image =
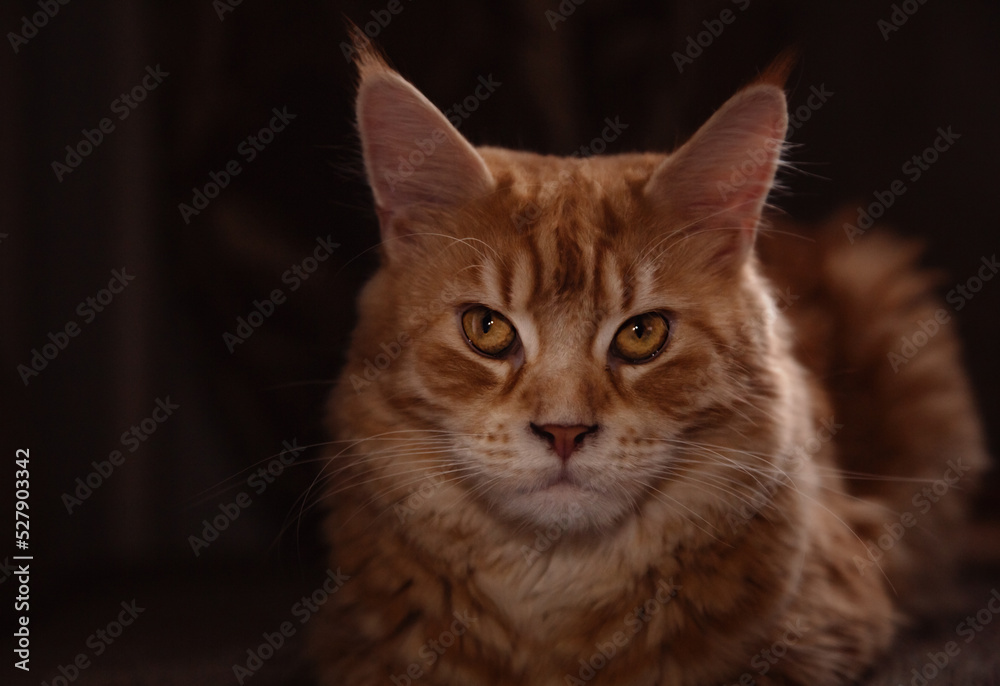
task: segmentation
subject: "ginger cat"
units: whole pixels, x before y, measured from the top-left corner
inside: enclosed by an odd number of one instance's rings
[[[968,483],[986,464],[981,435],[952,331],[943,326],[910,363],[894,371],[886,356],[938,307],[928,277],[915,269],[913,246],[874,232],[850,245],[837,223],[805,230],[761,221],[788,125],[779,67],[737,93],[675,152],[563,158],[471,145],[419,91],[359,40],[357,123],[382,235],[381,265],[359,298],[360,319],[328,415],[335,441],[324,471],[332,565],[352,577],[315,618],[310,643],[321,683],[330,686],[627,684],[631,686],[700,686],[712,684],[843,684],[859,677],[888,646],[907,611],[918,607],[928,580],[947,573],[949,531],[964,515],[957,487],[924,512],[913,504],[921,489],[940,480]]]

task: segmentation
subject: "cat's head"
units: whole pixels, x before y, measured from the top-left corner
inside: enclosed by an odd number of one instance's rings
[[[783,383],[773,304],[756,269],[752,244],[779,161],[788,118],[782,88],[762,81],[739,91],[684,145],[671,154],[636,154],[583,158],[559,158],[471,145],[435,106],[372,51],[361,52],[357,116],[366,169],[380,224],[382,265],[362,295],[359,324],[339,390],[341,437],[361,440],[376,492],[401,501],[426,480],[456,487],[487,511],[507,521],[586,528],[608,527],[647,506],[673,507],[683,516],[717,506],[739,487],[759,483],[768,457],[788,442],[776,417],[790,401]]]

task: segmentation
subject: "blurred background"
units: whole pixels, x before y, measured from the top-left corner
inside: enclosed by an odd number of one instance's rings
[[[786,191],[771,200],[791,216],[811,222],[844,205],[867,206],[897,178],[907,184],[881,220],[927,244],[926,265],[941,271],[941,295],[966,282],[998,251],[997,162],[1000,157],[1000,5],[985,0],[884,2],[521,0],[510,2],[398,0],[262,3],[236,0],[109,3],[38,1],[0,4],[0,268],[0,335],[3,510],[13,509],[15,449],[30,448],[32,670],[28,676],[3,664],[14,683],[231,683],[267,633],[292,617],[293,604],[322,585],[325,573],[312,484],[320,451],[324,399],[343,359],[358,289],[375,264],[377,228],[352,122],[354,71],[345,56],[345,16],[374,36],[397,68],[444,110],[472,95],[481,77],[501,84],[464,119],[459,130],[473,142],[562,154],[672,149],[784,48],[796,43],[802,56],[788,86],[794,122]],[[956,315],[979,405],[994,449],[1000,432],[999,280],[984,282]],[[253,683],[309,683],[294,647],[280,648],[252,674]],[[941,128],[959,135],[915,180],[902,166],[934,143]],[[0,590],[5,608],[16,593],[11,544],[0,547]],[[94,634],[116,620],[131,600],[146,609],[109,644]],[[982,522],[995,521],[1000,482],[993,473],[976,505]],[[600,142],[607,118],[625,125],[613,140]],[[315,251],[324,242],[338,244],[322,262]],[[83,653],[91,666],[66,667]]]

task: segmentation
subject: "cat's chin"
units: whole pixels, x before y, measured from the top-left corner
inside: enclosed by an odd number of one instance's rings
[[[545,531],[547,536],[569,534],[586,531],[602,530],[617,525],[627,514],[628,508],[608,495],[563,479],[559,479],[535,489],[512,494],[495,504],[505,516]]]

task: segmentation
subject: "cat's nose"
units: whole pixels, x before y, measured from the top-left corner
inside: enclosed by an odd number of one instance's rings
[[[568,461],[575,449],[580,446],[587,435],[597,432],[598,426],[546,424],[541,426],[531,423],[531,429],[537,435],[546,440],[557,454],[564,462]]]

